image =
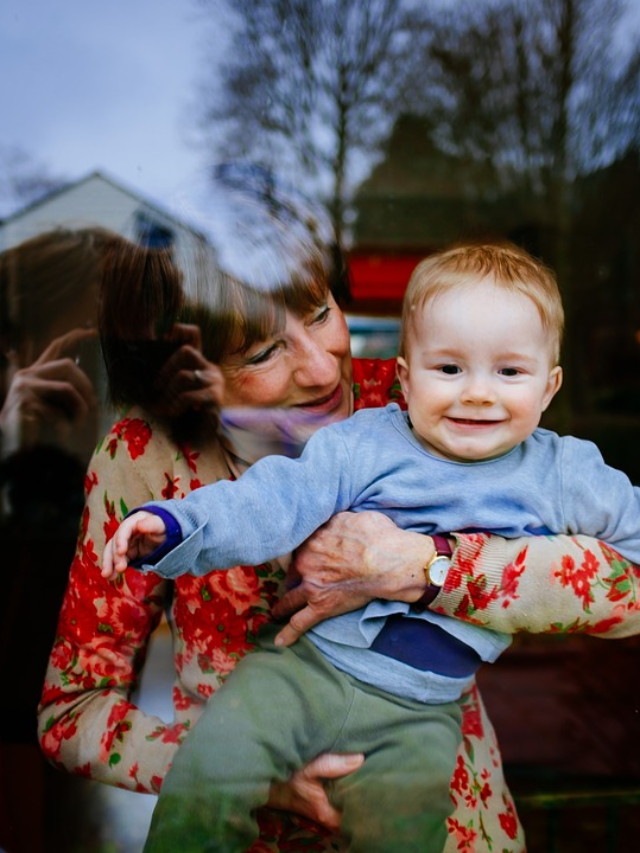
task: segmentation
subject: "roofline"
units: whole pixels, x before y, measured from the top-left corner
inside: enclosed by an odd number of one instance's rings
[[[43,204],[56,198],[64,193],[81,185],[95,178],[99,178],[121,191],[133,197],[161,216],[188,229],[194,234],[209,244],[209,239],[204,232],[185,221],[180,219],[174,214],[146,196],[115,179],[101,170],[97,169],[74,181],[70,181],[47,193],[40,198],[0,220],[0,227],[10,224],[36,209]]]

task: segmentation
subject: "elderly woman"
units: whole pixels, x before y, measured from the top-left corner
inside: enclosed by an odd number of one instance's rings
[[[176,750],[198,719],[205,701],[251,648],[258,628],[266,621],[306,604],[283,630],[288,642],[316,621],[378,597],[414,602],[431,598],[439,612],[484,623],[499,630],[552,630],[552,623],[570,624],[579,615],[583,629],[612,636],[637,631],[640,618],[625,605],[635,599],[635,570],[598,542],[562,536],[509,542],[480,535],[458,535],[446,584],[440,592],[428,588],[424,568],[435,552],[431,538],[399,530],[377,513],[339,515],[300,549],[288,570],[285,560],[169,582],[128,570],[115,584],[103,580],[98,569],[99,554],[128,509],[151,499],[182,496],[205,483],[237,476],[258,458],[268,452],[296,453],[304,436],[328,419],[345,418],[359,408],[383,405],[400,397],[393,361],[351,360],[346,322],[331,292],[340,274],[335,254],[301,240],[295,265],[266,293],[222,275],[209,290],[207,304],[184,311],[180,281],[163,253],[131,247],[108,267],[103,292],[102,326],[114,400],[139,404],[128,411],[99,445],[86,476],[87,503],[40,706],[40,744],[50,760],[72,772],[137,791],[158,792]],[[504,780],[496,741],[476,688],[461,699],[464,735],[450,789],[455,806],[445,850],[524,851],[523,833]],[[355,771],[363,757],[324,755],[272,792],[270,807],[260,815],[261,837],[254,850],[340,849],[339,816],[329,803],[321,780]],[[144,713],[129,700],[139,678],[151,634],[169,605],[177,677],[173,692],[176,719],[170,724]],[[166,326],[175,349],[163,368],[134,371],[135,336],[152,337]],[[587,614],[566,573],[548,596],[558,565],[594,566],[587,580],[594,590]],[[159,386],[170,400],[170,385],[182,398],[191,393],[191,410],[175,412],[157,404]],[[287,570],[306,578],[277,605],[286,591]],[[622,592],[621,576],[625,579],[623,598],[615,603],[607,591],[615,586]],[[219,365],[225,385],[218,384],[212,363]],[[181,309],[186,325],[171,326]],[[216,430],[219,401],[223,416]]]

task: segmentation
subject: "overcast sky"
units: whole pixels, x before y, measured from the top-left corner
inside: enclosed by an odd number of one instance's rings
[[[57,176],[73,180],[99,168],[132,189],[172,208],[188,205],[201,181],[205,158],[187,142],[193,126],[191,109],[203,55],[202,21],[192,0],[0,0],[1,17],[0,32],[0,148],[20,146]]]
[[[128,187],[179,213],[196,215],[202,188],[206,183],[204,154],[193,147],[194,115],[197,82],[204,74],[204,21],[195,0],[0,0],[0,151],[18,145],[55,175],[72,181],[100,168]],[[224,47],[227,18],[221,10],[213,47],[207,48],[218,55]],[[625,0],[635,23],[640,16],[640,0]],[[627,30],[637,36],[637,26]],[[217,0],[223,11],[225,0]]]

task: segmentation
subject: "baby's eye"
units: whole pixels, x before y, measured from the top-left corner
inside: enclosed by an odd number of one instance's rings
[[[498,372],[502,375],[510,377],[519,375],[521,371],[514,367],[505,367]]]
[[[454,375],[460,373],[461,369],[457,365],[453,364],[440,365],[439,370],[447,375]]]

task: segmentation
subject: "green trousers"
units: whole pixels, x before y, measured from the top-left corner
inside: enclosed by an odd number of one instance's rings
[[[224,685],[209,701],[199,721],[176,754],[155,809],[144,853],[243,853],[259,836],[254,811],[266,803],[272,780],[284,780],[322,752],[363,752],[367,758],[360,770],[331,783],[331,800],[342,811],[342,830],[353,853],[441,853],[447,837],[445,818],[453,812],[449,789],[460,739],[460,710],[456,703],[429,705],[398,698],[349,677],[332,666],[305,637],[289,648],[276,648],[270,641],[276,630],[269,626],[258,650],[241,661]]]

